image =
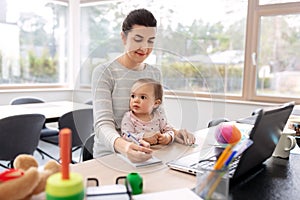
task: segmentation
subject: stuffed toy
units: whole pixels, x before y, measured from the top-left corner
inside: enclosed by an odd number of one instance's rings
[[[1,173],[0,174],[0,200],[26,200],[31,199],[33,195],[36,195],[44,191],[45,191],[46,183],[48,177],[53,174],[60,171],[60,164],[53,160],[48,161],[45,165],[42,171],[38,170],[38,164],[34,157],[31,155],[20,154],[22,155],[17,156],[13,164],[15,169],[9,169]]]

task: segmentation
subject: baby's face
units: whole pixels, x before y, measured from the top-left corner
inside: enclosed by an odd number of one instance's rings
[[[154,90],[153,85],[149,84],[135,84],[132,88],[131,92],[130,103],[130,109],[136,114],[151,114],[153,110],[155,107],[156,103],[154,95]]]

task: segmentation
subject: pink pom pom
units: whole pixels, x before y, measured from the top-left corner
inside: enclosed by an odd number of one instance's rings
[[[220,124],[216,127],[215,133],[216,141],[221,144],[234,144],[238,142],[241,138],[241,133],[237,127],[231,122],[224,122]]]

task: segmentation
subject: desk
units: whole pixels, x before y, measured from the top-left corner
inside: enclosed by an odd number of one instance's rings
[[[123,176],[130,172],[135,171],[139,172],[142,176],[144,180],[144,193],[156,192],[161,191],[181,188],[185,187],[192,188],[196,186],[196,176],[191,175],[175,171],[170,169],[164,165],[148,167],[146,168],[134,168],[114,154],[77,164],[71,166],[71,170],[81,174],[86,178],[91,177],[97,177],[101,185],[115,184],[115,179],[119,176]],[[300,154],[291,154],[289,160],[271,157],[271,158],[267,160],[265,167],[260,173],[245,183],[234,186],[230,191],[230,199],[236,200],[255,199],[297,199],[300,192]],[[188,153],[197,150],[199,147],[205,149],[207,144],[196,141],[199,146],[192,149],[188,147],[175,143],[164,148],[158,147],[154,154],[163,160],[173,159],[177,153],[178,157],[181,153]],[[203,131],[204,135],[209,134],[207,130]]]
[[[82,103],[78,103],[70,101],[56,101],[56,102],[34,103],[29,104],[11,105],[6,105],[0,106],[0,119],[11,116],[15,115],[26,114],[31,114],[35,113],[42,114],[46,117],[46,122],[56,122],[60,116],[64,114],[73,110],[75,110],[87,108],[92,108],[92,106],[87,104]]]

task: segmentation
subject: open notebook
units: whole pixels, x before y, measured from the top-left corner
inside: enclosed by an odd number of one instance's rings
[[[265,109],[261,109],[258,113],[253,127],[248,137],[254,142],[251,146],[243,152],[238,161],[230,178],[230,182],[237,182],[249,175],[249,172],[254,170],[261,169],[262,164],[271,156],[274,150],[279,139],[281,133],[292,111],[294,106],[294,102],[290,102],[285,104],[278,107],[271,108]],[[216,159],[212,159],[213,157],[217,157],[216,151],[212,150],[212,153],[208,155],[204,158],[199,158],[200,152],[193,153],[175,160],[168,162],[167,165],[172,169],[196,175],[199,171],[199,167],[198,163],[202,163],[202,160],[210,160],[214,163]]]
[[[161,160],[156,157],[152,156],[152,158],[144,162],[135,163],[131,162],[128,158],[123,155],[118,153],[117,155],[131,165],[135,167],[143,167],[150,166],[158,164],[162,164],[162,160]]]

